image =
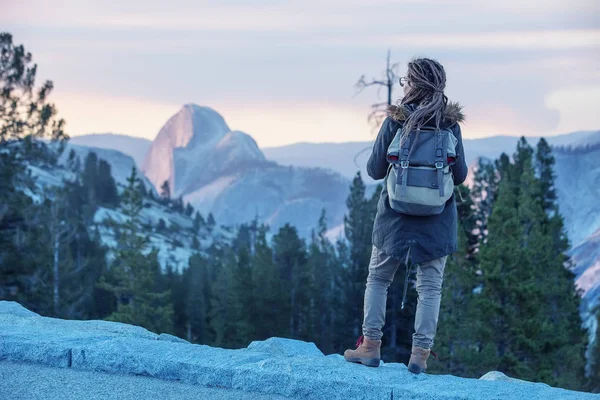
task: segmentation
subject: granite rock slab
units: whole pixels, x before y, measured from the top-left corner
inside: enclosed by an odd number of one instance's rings
[[[326,356],[312,343],[283,338],[274,338],[253,342],[246,348],[233,350],[194,344],[167,334],[158,335],[142,328],[108,321],[74,321],[42,317],[25,309],[16,303],[0,301],[0,361],[33,363],[51,367],[123,375],[145,376],[162,380],[248,393],[306,399],[454,399],[511,399],[526,398],[532,400],[600,399],[600,395],[558,389],[542,384],[514,380],[500,373],[489,373],[481,379],[468,379],[445,375],[411,374],[404,364],[381,362],[379,369],[346,362],[341,355],[335,354]]]

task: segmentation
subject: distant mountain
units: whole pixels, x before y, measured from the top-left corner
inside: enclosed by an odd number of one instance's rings
[[[371,152],[373,142],[347,142],[345,143],[299,143],[277,147],[264,148],[263,151],[267,159],[283,165],[290,165],[306,167],[318,167],[330,169],[338,172],[344,176],[351,178],[360,170],[365,179],[370,180],[366,172],[366,164]],[[515,150],[519,137],[511,136],[496,136],[482,139],[465,139],[464,143],[467,160],[469,165],[480,156],[495,160],[503,151],[511,156]],[[562,146],[581,147],[590,146],[600,143],[600,131],[581,131],[573,133],[549,137],[545,137],[552,146]],[[540,137],[536,136],[527,138],[532,145],[536,144]]]
[[[221,224],[234,225],[256,219],[269,223],[274,231],[287,222],[295,225],[303,236],[308,236],[318,220],[322,209],[327,211],[330,227],[341,224],[345,210],[345,199],[351,182],[338,174],[318,168],[285,167],[267,160],[252,137],[240,131],[232,131],[220,114],[210,108],[188,104],[166,122],[153,142],[141,169],[158,189],[165,181],[169,182],[173,198],[181,196],[204,214],[211,212]]]
[[[560,210],[565,219],[565,223],[572,245],[578,245],[600,228],[600,180],[600,141],[596,144],[583,147],[555,147],[553,152],[556,160],[555,172],[556,176],[556,186]]]
[[[557,188],[559,195],[560,205],[572,243],[578,244],[600,227],[600,205],[597,201],[600,196],[600,169],[596,166],[600,151],[597,147],[600,143],[600,131],[584,131],[546,138],[553,147],[556,159]],[[366,164],[371,152],[372,144],[368,142],[356,142],[354,143],[323,143],[319,144],[301,143],[279,147],[263,149],[267,159],[283,164],[304,167],[308,166],[325,168],[337,172],[350,179],[359,169],[367,182],[373,182],[367,175]],[[467,164],[471,165],[480,157],[495,159],[503,152],[513,155],[519,137],[497,136],[483,139],[464,140]],[[535,146],[540,137],[527,137],[531,145]]]
[[[594,348],[593,343],[597,343],[600,338],[599,332],[594,313],[595,308],[600,306],[600,228],[583,242],[571,250],[570,254],[574,265],[573,271],[576,275],[575,280],[577,287],[582,291],[581,314],[584,327],[589,330],[590,341],[591,345],[587,347],[587,360],[592,360],[591,351]],[[586,368],[590,367],[588,362]]]
[[[143,164],[142,170],[158,189],[165,181],[169,181],[172,195],[176,196],[188,194],[213,181],[224,172],[235,169],[242,164],[255,163],[259,164],[266,163],[265,158],[253,139],[248,135],[239,131],[232,132],[221,115],[210,108],[189,104],[183,107],[178,113],[171,117],[161,129],[152,144]]]
[[[71,140],[70,140],[65,150],[59,159],[59,164],[64,165],[66,164],[71,150],[73,150],[83,166],[85,159],[90,152],[95,152],[99,159],[103,159],[109,163],[111,167],[111,174],[115,179],[116,183],[125,186],[127,183],[127,179],[130,175],[132,169],[136,164],[132,157],[119,151],[106,148],[100,148],[78,145],[74,145]],[[142,178],[146,187],[146,189],[154,191],[154,187],[148,179],[142,175]]]
[[[146,139],[124,135],[109,133],[97,133],[71,137],[69,141],[70,144],[91,147],[116,150],[126,155],[131,156],[134,160],[139,170],[140,169],[152,142]]]

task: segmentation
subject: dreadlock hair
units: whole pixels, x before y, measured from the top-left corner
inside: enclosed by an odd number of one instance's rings
[[[448,103],[448,98],[443,92],[446,85],[446,74],[442,65],[437,61],[427,58],[417,58],[408,63],[407,79],[410,86],[407,94],[400,102],[401,105],[412,104],[416,104],[417,108],[408,117],[404,125],[403,134],[403,139],[411,131],[420,128],[433,119],[435,120],[436,129],[439,129]]]

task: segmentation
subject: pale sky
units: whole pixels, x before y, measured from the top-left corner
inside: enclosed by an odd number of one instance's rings
[[[360,76],[380,77],[388,47],[394,60],[404,66],[414,56],[434,57],[445,66],[448,78],[447,96],[464,104],[468,122],[462,128],[466,138],[500,135],[552,135],[580,130],[600,129],[600,1],[596,0],[407,0],[252,0],[173,0],[168,2],[151,0],[96,1],[84,0],[0,0],[0,30],[12,33],[16,44],[24,44],[38,65],[38,80],[51,79],[56,87],[51,98],[67,122],[67,132],[73,136],[94,132],[112,132],[153,139],[167,119],[187,102],[212,107],[223,115],[230,127],[252,135],[262,148],[297,142],[339,142],[372,140],[375,133],[367,121],[370,103],[381,101],[373,88],[356,95],[354,85]],[[396,85],[396,98],[402,93]]]

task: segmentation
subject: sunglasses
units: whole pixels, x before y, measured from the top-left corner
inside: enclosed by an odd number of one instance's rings
[[[409,79],[406,77],[400,77],[399,79],[399,83],[401,87],[403,87],[407,84],[409,83]]]

